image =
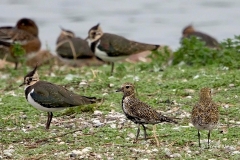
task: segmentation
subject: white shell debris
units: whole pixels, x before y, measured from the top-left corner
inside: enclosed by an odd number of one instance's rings
[[[99,121],[101,120],[95,119],[91,122],[93,123],[93,127],[99,127],[103,125],[104,124]]]
[[[75,76],[71,74],[67,74],[65,77],[65,80],[71,81],[71,79],[72,81]]]
[[[129,137],[132,139],[136,137],[135,136],[133,133],[129,133],[128,136]]]
[[[110,85],[109,83],[109,87],[111,87],[111,88],[115,86],[115,85],[111,83]]]
[[[8,150],[3,150],[3,155],[7,156],[8,157],[12,157],[12,153],[16,150],[12,149],[6,149]]]
[[[95,110],[93,114],[95,116],[101,116],[103,113],[101,111],[97,110]]]
[[[170,157],[171,153],[170,149],[168,148],[164,148],[164,151],[166,155]]]
[[[82,148],[82,153],[85,154],[91,151],[93,149],[91,147],[87,147],[83,149]]]
[[[79,84],[79,87],[87,87],[88,85],[87,81],[86,80],[82,80]]]

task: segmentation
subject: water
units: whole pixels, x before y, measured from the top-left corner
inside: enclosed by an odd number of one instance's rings
[[[0,17],[0,26],[11,25],[15,25],[16,21],[23,17],[28,17],[34,19],[39,27],[40,31],[40,38],[42,42],[42,49],[46,49],[47,45],[54,53],[56,40],[60,32],[59,26],[74,31],[76,35],[86,39],[89,28],[99,23],[100,23],[104,32],[114,33],[125,37],[132,40],[148,43],[161,44],[169,45],[173,49],[177,49],[179,46],[179,41],[183,27],[192,23],[196,29],[211,35],[220,41],[224,39],[232,37],[239,34],[240,0],[224,0],[220,1],[214,0],[194,0],[196,1],[188,0],[131,0],[133,1],[125,0],[118,1],[108,0],[40,0],[1,0],[0,5],[1,14]]]

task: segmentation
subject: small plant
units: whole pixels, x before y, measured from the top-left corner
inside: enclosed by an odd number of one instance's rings
[[[240,66],[239,61],[240,59],[239,55],[240,43],[240,36],[236,36],[232,39],[228,38],[230,39],[224,40],[221,44],[221,48],[219,49],[213,49],[206,46],[205,43],[195,37],[192,37],[188,39],[187,38],[183,39],[181,47],[176,51],[174,53],[173,65],[176,65],[182,62],[183,62],[188,65],[196,66],[213,65],[221,66],[225,67],[234,68],[239,68]]]
[[[163,46],[165,47],[161,47],[160,50],[152,51],[152,52],[149,56],[149,57],[151,60],[150,66],[151,65],[152,65],[154,69],[155,68],[159,68],[159,69],[163,67],[168,66],[169,63],[172,58],[173,53],[168,46]]]
[[[12,50],[14,55],[14,56],[18,58],[21,64],[23,64],[25,62],[25,58],[24,57],[26,53],[25,52],[25,51],[19,43],[15,43],[13,46]]]
[[[175,52],[174,53],[173,65],[180,64],[178,63],[183,62],[187,64],[188,65],[197,65],[197,66],[201,65],[212,64],[213,62],[214,53],[213,53],[212,49],[208,48],[203,41],[200,40],[193,36],[190,38],[185,38],[182,40],[182,44],[180,48]]]

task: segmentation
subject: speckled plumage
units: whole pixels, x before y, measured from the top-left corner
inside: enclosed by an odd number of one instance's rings
[[[122,105],[123,112],[124,112],[127,118],[137,124],[138,124],[138,131],[137,130],[136,141],[138,138],[140,130],[140,126],[139,125],[142,125],[144,129],[144,134],[146,140],[146,126],[145,128],[144,124],[155,124],[163,122],[169,122],[178,123],[171,118],[169,118],[163,115],[152,108],[147,104],[141,101],[135,97],[134,89],[134,85],[131,83],[124,83],[121,88],[116,91],[119,92],[123,92]]]
[[[209,88],[202,88],[200,91],[200,98],[198,103],[193,107],[191,121],[192,119],[192,123],[198,130],[199,147],[201,147],[200,139],[200,135],[199,130],[209,130],[208,137],[208,146],[209,148],[209,144],[210,134],[211,130],[215,128],[217,126],[219,118],[219,114],[218,107],[212,100],[211,93],[211,89]]]
[[[111,74],[113,73],[114,63],[116,61],[122,60],[133,54],[136,54],[145,51],[150,51],[159,49],[160,45],[147,44],[133,41],[127,39],[121,36],[109,33],[103,33],[103,32],[99,24],[96,25],[89,30],[87,40],[92,51],[96,56],[104,61],[112,63],[112,67]]]
[[[67,90],[66,88],[44,81],[39,81],[39,77],[36,71],[37,67],[35,67],[35,69],[27,74],[24,78],[24,82],[19,86],[25,85],[25,96],[27,100],[31,105],[40,110],[48,112],[48,119],[46,125],[46,129],[49,129],[53,114],[52,112],[64,109],[70,107],[78,106],[86,104],[96,103],[98,100],[94,97],[88,97],[79,95]]]

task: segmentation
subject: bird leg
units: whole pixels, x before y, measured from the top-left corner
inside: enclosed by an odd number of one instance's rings
[[[114,66],[114,62],[111,62],[111,77],[113,74]]]
[[[136,136],[135,142],[137,142],[139,136],[140,130],[140,124],[138,124],[138,128]]]
[[[46,129],[49,129],[50,125],[53,115],[53,113],[52,112],[48,112],[48,117],[46,125]]]
[[[198,137],[199,143],[199,147],[201,147],[200,138],[200,133],[198,129]]]
[[[15,62],[15,68],[13,69],[17,70],[18,66],[18,62]]]
[[[210,131],[209,129],[208,136],[208,150],[209,148],[209,143],[210,135]]]
[[[142,124],[144,131],[144,137],[146,141],[147,139],[146,127]]]
[[[156,141],[158,148],[160,145],[160,144],[156,135],[156,125],[153,125],[153,131],[154,137]]]

